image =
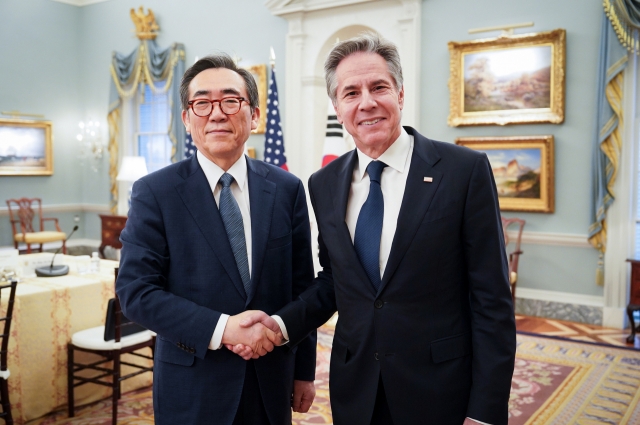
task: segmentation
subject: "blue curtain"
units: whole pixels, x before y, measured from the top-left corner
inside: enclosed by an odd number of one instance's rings
[[[591,225],[589,229],[589,241],[600,253],[596,277],[596,282],[601,285],[604,283],[604,263],[603,259],[606,245],[606,216],[607,210],[614,201],[613,187],[618,169],[621,144],[622,99],[624,81],[622,72],[626,67],[628,59],[626,48],[620,43],[615,30],[608,16],[603,13],[601,33],[597,87],[597,106],[596,125],[593,138],[593,160],[591,216]]]
[[[182,108],[180,102],[179,88],[180,82],[185,70],[185,50],[183,45],[175,42],[171,47],[164,49],[160,48],[154,40],[141,40],[140,45],[134,51],[127,55],[113,52],[110,71],[112,76],[111,81],[108,119],[109,129],[109,140],[111,191],[111,211],[115,214],[118,195],[116,178],[118,162],[118,150],[117,136],[119,129],[123,99],[127,99],[136,94],[142,84],[147,84],[155,92],[167,92],[170,106],[170,116],[168,132],[172,145],[172,163],[183,158],[184,153],[182,148],[185,142],[185,134],[181,118]],[[163,86],[156,88],[156,82],[164,82]]]

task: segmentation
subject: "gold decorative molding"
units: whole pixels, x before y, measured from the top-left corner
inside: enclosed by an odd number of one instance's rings
[[[143,6],[140,6],[137,12],[133,7],[130,11],[131,18],[136,28],[136,36],[141,40],[155,39],[159,30],[159,27],[156,22],[155,17],[151,9],[149,8],[147,13],[145,16]]]

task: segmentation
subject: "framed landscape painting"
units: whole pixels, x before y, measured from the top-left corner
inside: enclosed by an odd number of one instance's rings
[[[263,64],[245,67],[253,76],[256,81],[259,95],[259,106],[261,115],[260,116],[258,126],[252,133],[257,134],[264,134],[266,130],[266,117],[267,113],[266,109],[267,93],[267,66]]]
[[[491,137],[464,137],[456,139],[456,144],[486,153],[491,165],[496,184],[501,211],[520,211],[550,213],[554,213],[554,138],[550,134],[541,136]]]
[[[5,175],[52,175],[53,171],[52,152],[52,129],[51,122],[47,121],[24,120],[18,119],[0,119],[0,176]]]
[[[564,119],[565,89],[565,30],[559,29],[553,31],[460,42],[449,42],[450,62],[450,112],[447,123],[451,126],[478,125],[496,125],[535,123],[562,123]]]

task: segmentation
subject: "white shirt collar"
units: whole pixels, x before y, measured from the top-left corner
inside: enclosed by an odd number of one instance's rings
[[[401,128],[401,133],[396,141],[390,145],[388,149],[376,159],[383,162],[400,173],[404,172],[411,149],[411,137],[404,128]],[[361,181],[368,166],[373,159],[363,153],[360,149],[356,148],[358,155],[358,163],[356,171],[357,181]]]
[[[207,179],[210,185],[214,190],[220,178],[225,172],[217,165],[204,156],[200,151],[197,151],[197,159],[204,172]],[[233,177],[241,191],[243,191],[245,187],[245,183],[247,179],[247,164],[244,153],[226,172],[233,176]]]

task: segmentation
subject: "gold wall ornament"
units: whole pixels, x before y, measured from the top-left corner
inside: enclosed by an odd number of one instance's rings
[[[130,11],[131,18],[136,28],[136,36],[141,40],[155,39],[159,30],[159,27],[156,22],[155,17],[151,9],[149,8],[147,13],[145,16],[143,6],[140,6],[137,12],[133,7]]]

